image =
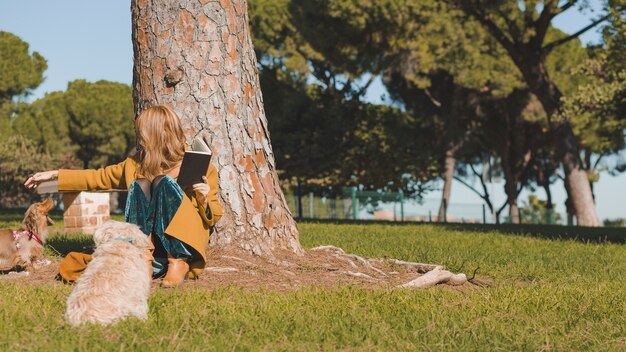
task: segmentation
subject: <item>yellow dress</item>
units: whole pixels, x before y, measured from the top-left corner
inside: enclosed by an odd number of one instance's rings
[[[223,212],[217,196],[219,191],[218,175],[214,166],[210,165],[206,175],[210,189],[207,199],[209,209],[204,209],[203,205],[199,204],[192,190],[186,190],[182,202],[165,231],[169,235],[187,244],[200,254],[199,258],[190,263],[190,271],[188,277],[192,279],[197,278],[205,267],[207,250],[210,230],[221,217]],[[120,163],[96,170],[59,170],[58,182],[60,191],[89,191],[118,189],[127,190],[135,179],[139,178],[138,171],[138,163],[132,156]],[[77,253],[71,253],[62,261],[59,271],[62,278],[69,282],[73,282],[82,272],[91,258],[87,254]]]

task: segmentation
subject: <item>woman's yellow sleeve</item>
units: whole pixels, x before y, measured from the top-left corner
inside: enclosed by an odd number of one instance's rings
[[[125,168],[128,158],[120,163],[95,170],[59,170],[58,181],[58,187],[59,191],[92,191],[99,190],[122,189],[126,189],[127,187],[124,177]]]
[[[198,204],[198,209],[201,216],[203,220],[209,227],[213,227],[221,217],[223,213],[223,210],[218,198],[219,190],[219,185],[218,174],[216,168],[212,165],[210,165],[207,172],[207,179],[210,189],[209,193],[207,197],[208,209],[204,209],[203,205]]]

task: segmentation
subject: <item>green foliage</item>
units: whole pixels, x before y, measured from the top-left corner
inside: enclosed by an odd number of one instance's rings
[[[69,83],[65,96],[68,118],[68,133],[71,140],[78,148],[75,155],[83,162],[83,167],[88,168],[100,167],[122,159],[134,144],[134,112],[132,100],[132,90],[128,85],[114,82],[102,81],[92,83],[82,80],[78,80]]]
[[[428,126],[422,126],[409,115],[395,108],[368,104],[346,99],[331,93],[319,85],[313,85],[278,79],[272,70],[266,69],[261,72],[261,85],[265,93],[264,100],[278,168],[285,179],[306,179],[307,185],[326,188],[359,185],[369,189],[389,188],[394,189],[402,188],[411,193],[410,183],[424,181],[430,178],[436,171],[430,158],[433,140],[428,138]]]
[[[429,121],[419,120],[408,114],[396,108],[379,105],[368,104],[359,106],[352,116],[356,118],[356,126],[350,128],[345,146],[342,150],[345,154],[344,161],[344,170],[348,170],[349,174],[345,174],[345,178],[351,177],[351,181],[346,185],[361,185],[368,189],[403,190],[408,193],[412,194],[422,189],[416,185],[424,184],[438,174],[438,165],[433,152],[435,141],[431,138],[432,126]]]
[[[357,78],[366,73],[378,74],[393,61],[393,56],[387,54],[391,51],[407,50],[417,54],[419,52],[427,55],[428,48],[410,40],[414,33],[421,31],[426,19],[423,12],[436,6],[434,2],[428,1],[419,6],[416,1],[408,0],[358,1],[350,0],[314,0],[310,1],[292,1],[289,8],[300,33],[315,50],[323,55],[326,64],[332,66],[333,70],[347,75],[349,79]],[[314,70],[322,68],[314,65]],[[425,61],[424,65],[430,64]]]
[[[578,86],[572,94],[564,99],[564,115],[573,120],[576,133],[582,137],[582,144],[592,152],[602,155],[611,154],[622,150],[624,146],[626,123],[626,63],[626,19],[623,14],[626,6],[623,1],[612,1],[611,6],[612,15],[610,24],[603,29],[604,46],[591,49],[592,57],[577,68],[576,72],[585,76],[587,82]],[[618,165],[617,170],[622,166]]]
[[[564,44],[560,45],[550,52],[546,59],[546,66],[550,76],[554,81],[565,96],[572,94],[579,86],[587,81],[587,77],[579,72],[577,68],[585,62],[588,58],[588,54],[586,50],[579,39],[574,39]],[[555,40],[561,39],[567,36],[567,34],[553,27],[548,30],[546,41],[551,42]]]
[[[279,74],[278,78],[283,79],[289,78],[298,81],[305,82],[310,71],[308,60],[312,58],[321,59],[320,55],[316,54],[300,34],[293,21],[289,8],[290,0],[252,0],[248,2],[249,8],[251,31],[253,37],[254,47],[261,64],[262,68],[280,69],[275,73]]]
[[[42,170],[52,168],[52,159],[47,153],[43,152],[32,142],[27,138],[17,135],[5,138],[0,145],[0,208],[4,208],[23,207],[29,205],[36,197],[34,192],[26,190],[23,185],[29,175]]]
[[[603,34],[607,55],[608,66],[615,72],[621,72],[626,71],[626,16],[624,15],[626,12],[626,0],[609,0],[609,10],[611,15],[610,20],[610,25],[604,27]]]
[[[264,93],[264,105],[269,121],[268,126],[272,139],[272,146],[275,154],[277,166],[284,179],[299,178],[316,179],[315,183],[326,186],[331,185],[337,180],[341,162],[336,153],[346,130],[344,110],[347,110],[340,99],[335,100],[333,96],[326,94],[317,86],[308,86],[303,82],[291,80],[287,77],[281,79],[277,70],[265,69],[260,72],[261,89]]]
[[[626,225],[626,219],[624,218],[617,218],[615,219],[605,219],[603,222],[604,226],[607,227],[625,227]]]
[[[82,161],[83,167],[94,167],[120,160],[134,143],[133,110],[131,88],[127,85],[104,81],[93,83],[80,80],[69,83],[67,92],[52,92],[31,104],[20,102],[16,98],[25,97],[45,80],[43,74],[47,67],[46,60],[36,52],[29,54],[29,45],[13,34],[0,31],[0,119],[0,138],[4,141],[0,151],[1,193],[0,206],[11,207],[22,206],[34,196],[23,188],[22,184],[28,174],[45,169],[76,166],[74,155]]]
[[[626,71],[618,72],[606,71],[608,62],[601,58],[587,61],[581,69],[589,79],[589,83],[579,86],[575,92],[564,100],[564,114],[576,122],[575,127],[575,132],[583,137],[582,143],[595,153],[603,154],[619,151],[624,148],[624,128],[626,128],[626,110],[622,105],[626,106]]]
[[[13,134],[11,123],[9,116],[13,114],[12,104],[4,104],[4,106],[0,106],[0,139],[4,139]]]
[[[428,126],[412,118],[399,109],[362,103],[361,98],[371,80],[363,84],[364,74],[376,71],[383,61],[381,54],[375,54],[373,43],[381,44],[388,41],[374,38],[365,42],[355,40],[365,32],[381,30],[381,19],[397,15],[401,8],[392,2],[385,2],[384,10],[367,13],[366,27],[339,29],[349,7],[340,1],[320,2],[270,1],[256,0],[250,2],[251,27],[261,72],[261,83],[277,164],[284,179],[305,179],[309,187],[325,187],[359,185],[367,189],[403,187],[408,192],[411,181],[416,184],[432,177],[436,169],[430,151],[433,143]],[[329,30],[345,31],[346,38],[335,36],[334,45],[328,45],[327,36]],[[320,19],[321,23],[311,22],[310,18]],[[368,38],[383,35],[372,33]],[[374,63],[376,55],[382,58]],[[391,34],[383,34],[387,40]]]
[[[179,290],[154,289],[149,300],[149,318],[145,322],[132,319],[107,327],[89,325],[75,328],[63,323],[65,302],[73,287],[53,283],[27,284],[7,278],[0,287],[0,304],[5,311],[0,318],[1,349],[18,351],[109,350],[171,351],[176,350],[264,350],[293,351],[346,350],[419,350],[428,349],[444,351],[507,350],[622,350],[626,328],[623,262],[626,251],[624,245],[590,244],[571,241],[550,241],[521,236],[507,236],[500,233],[463,232],[432,226],[354,225],[324,225],[299,223],[302,241],[306,247],[328,244],[338,245],[348,252],[368,257],[387,258],[442,264],[453,270],[470,273],[479,266],[478,276],[484,275],[494,282],[491,288],[470,287],[463,291],[442,287],[424,290],[369,289],[352,286],[331,288],[305,287],[292,291],[251,290],[234,286],[206,290],[189,282]],[[37,331],[37,338],[25,338],[25,331]],[[23,309],[32,305],[35,296],[38,309]],[[222,274],[212,274],[215,281]]]
[[[47,67],[46,61],[38,52],[29,53],[29,45],[18,37],[8,32],[0,31],[0,138],[4,139],[12,134],[11,124],[10,121],[16,111],[16,105],[15,98],[27,96],[34,89],[42,83],[44,79],[43,73]]]
[[[29,53],[29,45],[18,37],[8,32],[0,31],[0,78],[0,102],[4,103],[14,97],[26,95],[33,89],[39,86],[44,80],[43,72],[46,70],[47,66],[46,60],[37,52]]]
[[[54,156],[64,156],[71,155],[76,149],[76,145],[73,145],[69,136],[68,115],[66,103],[66,97],[64,92],[58,91],[57,92],[47,93],[44,97],[37,100],[30,104],[21,104],[16,117],[13,121],[13,127],[16,132],[21,135],[27,137],[34,142],[45,151]]]
[[[134,143],[134,134],[132,92],[128,85],[106,81],[91,83],[84,80],[69,82],[67,92],[52,92],[30,104],[20,104],[12,124],[16,132],[34,142],[44,151],[54,157],[56,167],[72,167],[95,168],[118,161],[123,158]],[[76,159],[80,160],[80,165],[76,165]]]
[[[525,224],[558,224],[562,223],[562,219],[559,213],[554,211],[554,204],[548,204],[546,200],[541,200],[535,195],[529,195],[528,200],[522,203],[520,210],[522,218],[521,222]]]

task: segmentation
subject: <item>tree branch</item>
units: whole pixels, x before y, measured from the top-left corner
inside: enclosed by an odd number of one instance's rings
[[[345,95],[349,93],[350,92],[354,92],[354,90],[352,88],[352,81],[351,79],[347,79],[344,83],[344,85],[341,91],[342,94]]]
[[[503,19],[507,26],[510,36],[511,41],[515,44],[518,44],[518,40],[517,39],[522,37],[521,33],[522,31],[518,26],[518,24],[513,21],[509,18],[508,14],[503,12],[500,9],[496,10],[496,11],[498,15],[499,16]]]
[[[551,19],[553,18],[555,11],[555,1],[550,1],[549,3],[545,3],[542,11],[538,19],[532,24],[535,30],[535,34],[530,41],[535,48],[540,48],[544,40],[551,23]],[[534,9],[526,9],[526,11],[534,11]]]
[[[496,211],[496,215],[499,220],[499,218],[501,213],[508,204],[508,199],[507,199],[500,208]]]
[[[430,92],[431,91],[427,88],[424,88],[425,95],[426,95],[433,104],[434,105],[438,108],[439,108],[442,106],[441,102],[434,98]]]
[[[608,154],[606,153],[601,153],[598,158],[595,162],[593,168],[593,170],[597,169],[598,166],[600,162],[603,158],[604,157]]]
[[[365,85],[360,88],[356,93],[357,96],[361,96],[364,95],[369,87],[375,79],[376,77],[376,75],[371,74],[370,77]]]
[[[458,176],[453,176],[453,179],[457,180],[459,182],[469,188],[469,189],[475,193],[480,197],[484,199],[484,195],[482,194],[472,186]]]
[[[476,194],[482,199],[483,199],[489,208],[492,213],[493,211],[493,205],[490,200],[490,196],[486,186],[482,179],[481,175],[476,171],[472,164],[469,164],[470,167],[474,174],[475,175],[480,179],[482,187],[483,187],[484,194],[482,194],[471,185],[462,179],[457,176],[454,176],[453,178],[468,188]]]
[[[487,204],[491,212],[492,214],[493,212],[493,205],[490,200],[490,195],[487,188],[486,184],[483,179],[481,175],[475,170],[473,165],[471,164],[470,163],[470,167],[476,176],[479,177],[480,182],[482,186],[483,190],[485,196],[483,198],[484,200]]]
[[[487,17],[487,15],[477,10],[478,6],[470,2],[465,1],[461,0],[457,0],[456,4],[461,7],[462,10],[468,14],[473,17],[486,28],[503,47],[513,56],[517,56],[517,51],[513,41],[507,36],[497,24]]]
[[[554,12],[552,16],[552,18],[553,18],[566,11],[578,2],[578,0],[572,0],[574,1],[569,1],[560,7],[559,7],[558,11]]]
[[[594,21],[587,26],[569,36],[554,41],[548,44],[541,49],[543,52],[548,53],[556,47],[566,43],[572,40],[577,38],[584,33],[610,18],[610,14],[608,14]]]
[[[521,182],[520,181],[519,186],[516,191],[516,199],[518,198],[521,193],[521,192],[524,188],[524,184]]]

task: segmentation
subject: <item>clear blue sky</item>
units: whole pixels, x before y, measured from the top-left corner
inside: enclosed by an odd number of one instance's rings
[[[130,12],[130,0],[91,1],[77,0],[0,0],[0,30],[12,32],[30,44],[32,50],[37,51],[48,60],[48,68],[45,81],[34,93],[32,98],[38,98],[51,91],[58,90],[65,90],[68,82],[77,79],[85,79],[92,81],[103,79],[131,84],[132,78],[132,55]],[[596,186],[597,208],[601,218],[626,217],[626,202],[623,195],[626,187],[626,174],[615,178],[604,173]],[[572,33],[589,22],[594,13],[581,14],[571,10],[557,18],[556,26],[565,32]],[[459,183],[454,183],[451,203],[471,203],[480,204],[481,200]],[[378,102],[386,90],[378,80],[368,92],[368,99],[373,102]],[[562,184],[558,183],[552,187],[557,209],[562,212],[565,195]],[[504,184],[500,183],[493,186],[496,203],[501,204],[505,199],[502,189]],[[581,38],[586,43],[599,41],[600,37],[597,31],[590,31]],[[599,8],[600,0],[589,0],[595,8]],[[438,192],[432,192],[428,198],[439,198]],[[519,200],[527,199],[527,193],[523,193]],[[538,197],[544,198],[543,192],[539,192]]]

